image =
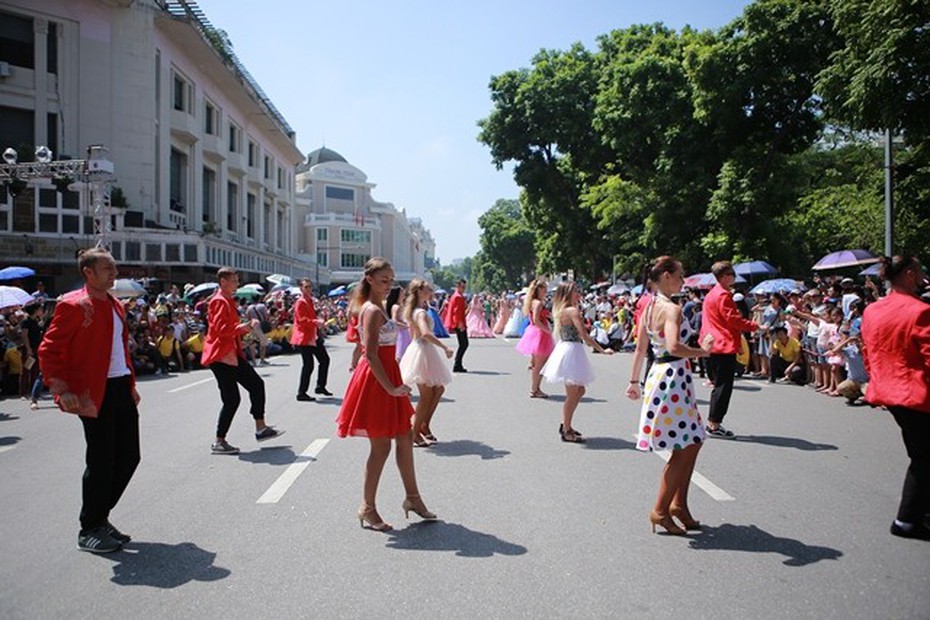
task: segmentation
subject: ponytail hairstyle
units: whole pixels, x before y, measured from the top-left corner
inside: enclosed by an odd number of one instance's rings
[[[536,278],[529,284],[523,304],[523,312],[525,316],[530,317],[532,310],[532,301],[537,298],[539,288],[545,286],[545,281],[540,278]]]
[[[648,281],[654,283],[658,282],[664,273],[673,273],[681,269],[681,265],[677,260],[672,257],[667,255],[663,255],[656,259],[649,267],[647,271],[647,277]]]
[[[413,324],[413,314],[419,304],[419,292],[425,289],[431,289],[431,285],[425,280],[421,278],[414,278],[409,284],[407,288],[407,294],[405,302],[403,315],[406,322],[412,326]]]
[[[560,283],[557,287],[553,297],[553,317],[557,326],[559,323],[559,315],[564,309],[572,306],[572,296],[576,289],[575,281],[567,280]]]
[[[892,283],[909,268],[920,265],[915,256],[909,255],[897,255],[892,257],[883,256],[880,260],[881,267],[879,273],[881,279]]]
[[[382,257],[371,257],[365,264],[362,277],[355,289],[350,308],[356,312],[360,309],[363,304],[369,300],[371,287],[367,279],[368,276],[372,276],[385,269],[392,268],[391,263]]]

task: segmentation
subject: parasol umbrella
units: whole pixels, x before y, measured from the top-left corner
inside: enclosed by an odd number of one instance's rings
[[[265,281],[278,285],[283,284],[292,285],[295,283],[294,279],[289,276],[282,274],[273,274],[266,276]]]
[[[193,297],[198,295],[211,293],[215,291],[219,286],[219,284],[215,282],[206,282],[198,285],[192,288],[187,294],[188,297]]]
[[[443,295],[448,293],[449,292],[445,289],[441,288],[438,288],[434,290],[435,295],[436,294]]]
[[[700,288],[702,287],[701,283],[708,274],[709,273],[699,273],[688,276],[684,279],[683,287],[688,288]]]
[[[0,280],[10,280],[30,277],[35,275],[35,270],[26,267],[16,266],[10,266],[0,270]]]
[[[865,269],[859,272],[858,275],[863,276],[880,276],[880,271],[881,265],[878,263],[876,263],[871,265]]]
[[[691,288],[710,289],[714,287],[717,283],[716,277],[711,273],[704,273],[686,278],[684,286]],[[734,282],[735,283],[745,283],[748,281],[737,273]]]
[[[256,283],[250,283],[244,285],[239,288],[242,289],[252,289],[259,293],[265,293],[264,288],[260,284]]]
[[[0,309],[18,306],[24,306],[36,301],[31,295],[19,287],[11,286],[6,286],[0,285]]]
[[[780,278],[776,279],[771,279],[761,282],[748,291],[751,294],[770,294],[778,292],[783,293],[796,289],[803,290],[805,287],[794,280],[787,278]]]
[[[843,250],[830,253],[819,260],[811,269],[815,271],[837,269],[848,267],[852,267],[874,263],[879,261],[879,258],[867,250],[861,249],[855,249],[851,250]]]
[[[264,293],[260,290],[258,290],[253,287],[247,285],[238,288],[234,294],[235,297],[240,298],[245,298],[249,299],[261,296]]]
[[[339,286],[329,291],[328,297],[335,297],[346,294],[346,286]]]
[[[632,290],[631,291],[633,295],[639,295],[643,294],[644,288],[643,290],[643,285],[639,284],[639,285],[634,286]]]
[[[607,289],[607,295],[619,295],[625,292],[629,291],[628,287],[622,284],[614,284]]]
[[[765,261],[751,261],[749,262],[744,262],[734,265],[734,270],[737,274],[745,277],[766,276],[774,275],[778,273],[778,269]]]
[[[138,297],[147,294],[146,290],[141,284],[134,280],[122,278],[124,279],[116,279],[113,286],[109,292],[115,297],[121,299]]]

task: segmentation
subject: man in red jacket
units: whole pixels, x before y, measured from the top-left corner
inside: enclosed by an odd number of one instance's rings
[[[730,290],[737,276],[730,261],[719,261],[712,266],[712,272],[718,282],[703,300],[703,316],[700,336],[702,341],[706,334],[712,334],[714,339],[712,351],[708,360],[708,374],[713,378],[714,386],[710,400],[708,421],[706,431],[708,436],[730,439],[734,438],[736,434],[720,425],[727,412],[732,393],[736,366],[736,357],[741,345],[741,332],[755,332],[759,328],[755,322],[744,319],[735,304]]]
[[[263,380],[246,360],[243,351],[241,338],[255,327],[257,320],[241,323],[234,295],[239,286],[238,274],[233,268],[225,267],[218,270],[219,288],[209,300],[207,309],[208,329],[201,358],[201,364],[210,368],[217,380],[222,402],[216,433],[216,439],[210,448],[213,454],[235,455],[240,449],[226,442],[226,435],[241,401],[237,383],[248,391],[251,405],[250,412],[255,422],[255,436],[257,441],[264,441],[281,435],[284,431],[265,425],[265,389]]]
[[[330,359],[325,347],[322,329],[323,321],[317,318],[312,293],[313,287],[310,278],[302,278],[299,282],[301,293],[294,306],[294,317],[290,342],[301,353],[302,365],[297,396],[297,401],[312,401],[316,399],[307,393],[314,368],[314,360],[320,362],[315,393],[324,396],[334,395],[326,389]]]
[[[95,553],[115,552],[131,539],[109,522],[109,515],[126,488],[140,460],[139,422],[137,406],[140,400],[128,351],[128,333],[123,306],[107,292],[112,288],[117,273],[116,262],[104,248],[94,248],[80,253],[78,267],[85,280],[84,287],[63,296],[58,302],[51,322],[38,351],[44,379],[61,411],[77,414],[83,426],[86,444],[78,549]]]
[[[466,286],[466,280],[461,279],[457,282],[455,292],[448,301],[449,306],[446,316],[445,327],[456,334],[458,345],[454,360],[453,372],[466,373],[467,371],[462,364],[463,357],[469,345],[466,321],[466,303],[464,297],[464,293]]]

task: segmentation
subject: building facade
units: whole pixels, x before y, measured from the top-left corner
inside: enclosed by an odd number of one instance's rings
[[[295,207],[303,229],[297,241],[300,255],[326,269],[316,280],[325,285],[345,284],[360,279],[365,262],[372,256],[384,256],[392,262],[396,280],[403,283],[426,274],[427,258],[432,261],[435,256],[435,243],[420,219],[408,219],[405,210],[398,210],[390,203],[375,201],[371,194],[375,184],[369,182],[366,174],[333,150],[323,147],[308,154],[306,162],[297,168],[297,188]]]
[[[306,230],[295,206],[295,169],[303,160],[294,132],[196,5],[188,0],[0,0],[0,151],[9,146],[25,151],[40,145],[50,146],[56,159],[83,158],[88,145],[105,144],[115,168],[117,191],[109,194],[111,248],[124,277],[156,277],[174,282],[201,281],[226,264],[241,270],[244,282],[275,272],[299,277],[320,271],[301,255]],[[46,179],[32,182],[15,197],[6,187],[0,188],[0,256],[31,267],[60,288],[76,276],[75,249],[96,243],[88,190]]]

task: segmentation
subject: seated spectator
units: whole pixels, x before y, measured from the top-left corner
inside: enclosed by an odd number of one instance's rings
[[[185,369],[182,356],[179,342],[175,339],[173,329],[168,329],[156,340],[156,346],[159,356],[160,367],[163,374],[167,375],[172,366],[177,370],[181,371]]]
[[[187,358],[190,368],[194,369],[198,369],[202,368],[200,361],[203,350],[204,342],[204,337],[201,329],[196,329],[191,337],[184,342],[187,353]]]
[[[770,371],[769,381],[774,382],[778,380],[802,385],[806,384],[806,371],[804,367],[804,358],[800,343],[796,338],[789,337],[787,328],[782,325],[774,328],[772,333],[774,337],[771,346]]]

